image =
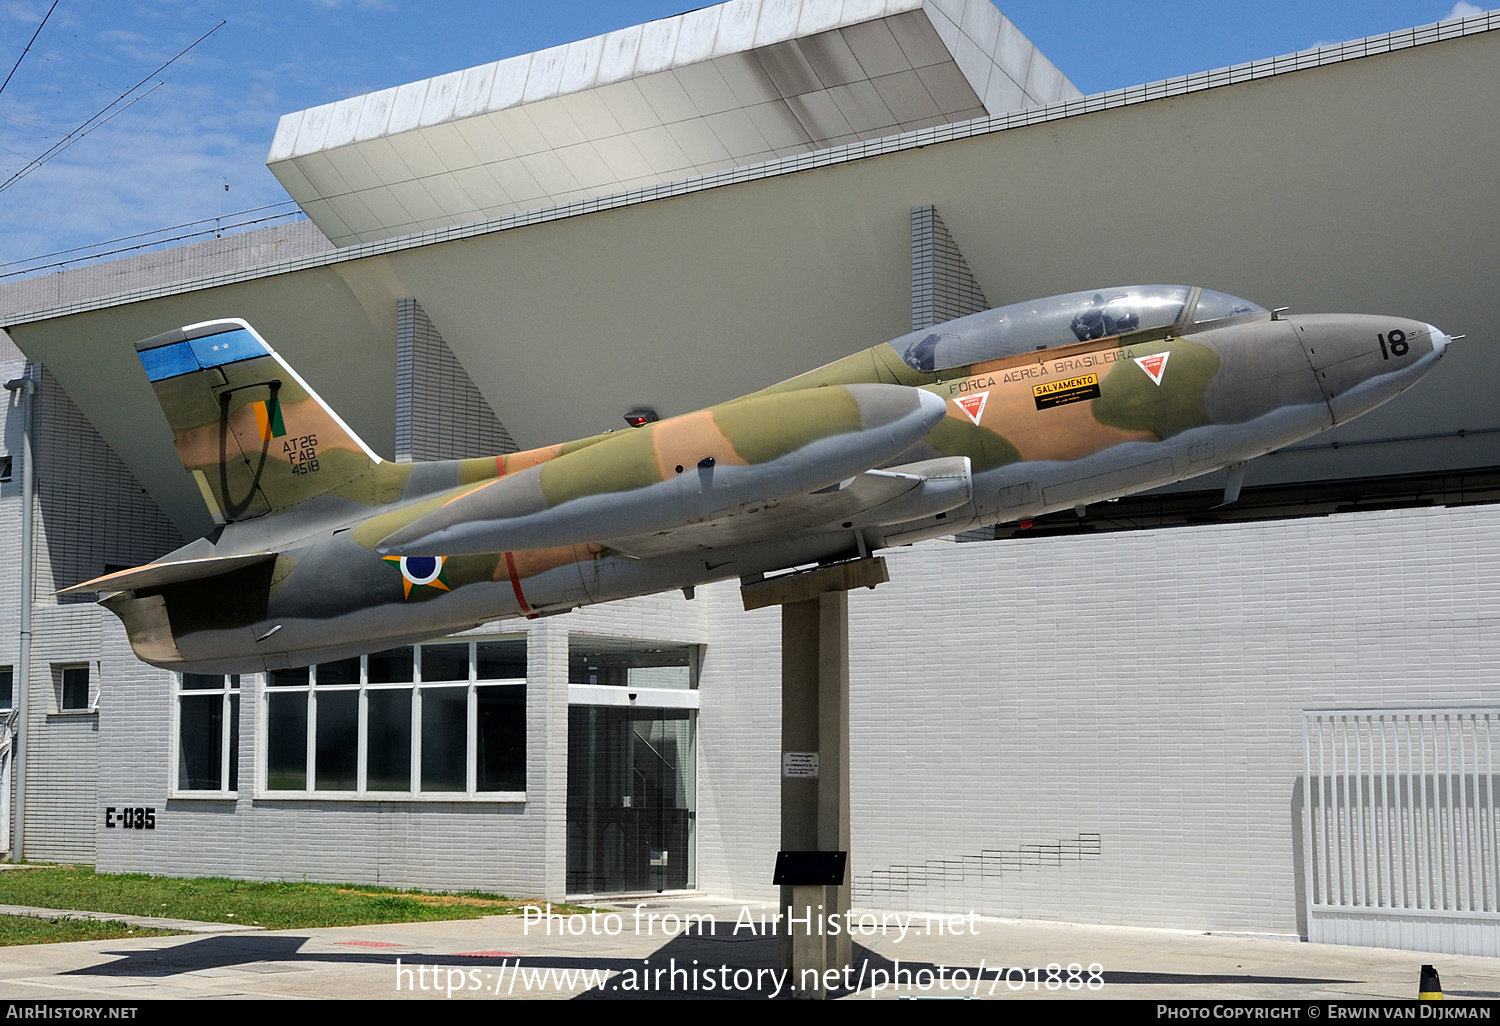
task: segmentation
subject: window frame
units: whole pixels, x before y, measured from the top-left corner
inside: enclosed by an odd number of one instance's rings
[[[244,735],[238,728],[238,717],[234,715],[235,704],[232,699],[239,698],[239,711],[243,713],[245,688],[241,675],[223,675],[223,684],[220,689],[202,688],[183,688],[183,673],[174,673],[171,724],[171,753],[169,798],[196,800],[230,800],[238,798],[239,788],[228,789],[231,761],[238,758],[238,743],[243,741]],[[199,789],[183,788],[180,784],[181,733],[182,701],[184,697],[218,695],[221,699],[220,780],[221,787],[217,789]],[[237,742],[231,745],[231,737]]]
[[[696,693],[699,688],[704,646],[696,643],[655,640],[631,637],[627,638],[582,632],[568,634],[568,678],[570,687],[613,689],[617,691],[676,694]],[[626,679],[621,682],[574,680],[578,654],[591,652],[632,657],[681,649],[686,662],[625,667]],[[682,669],[686,675],[686,684],[634,683],[629,682],[629,671],[634,669]],[[584,658],[583,670],[592,669]],[[681,703],[668,701],[666,705],[673,706]],[[598,704],[613,704],[607,701]]]
[[[526,803],[527,790],[478,791],[478,687],[519,687],[523,696],[523,718],[529,678],[478,679],[477,645],[500,641],[527,643],[525,635],[487,635],[475,637],[443,638],[410,646],[413,664],[411,681],[373,683],[369,682],[369,654],[359,656],[359,683],[318,685],[316,663],[308,668],[308,683],[282,687],[269,685],[269,674],[260,674],[261,686],[257,710],[255,799],[301,801]],[[421,790],[422,704],[423,689],[465,688],[465,790],[429,791]],[[409,690],[411,697],[409,790],[368,790],[369,720],[368,694],[374,691]],[[316,781],[318,692],[357,692],[355,790],[318,790]],[[285,694],[306,695],[305,779],[303,789],[269,788],[270,718],[271,696]],[[422,682],[422,647],[465,644],[468,650],[468,669],[466,679]]]
[[[94,703],[96,695],[93,682],[93,663],[88,661],[52,664],[55,706],[52,715],[63,716],[80,716],[97,715],[98,711]],[[85,700],[83,707],[72,707],[65,705],[67,693],[67,673],[81,669],[86,674],[85,687]]]

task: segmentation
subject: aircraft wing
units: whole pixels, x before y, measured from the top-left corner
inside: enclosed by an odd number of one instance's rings
[[[839,531],[900,524],[943,513],[969,502],[972,496],[972,478],[969,457],[951,457],[866,472],[816,492],[795,496],[735,515],[669,530],[608,539],[601,543],[627,556],[645,558],[761,542],[805,531]]]
[[[382,555],[443,556],[537,549],[622,537],[645,536],[750,514],[816,493],[841,491],[843,484],[897,458],[945,417],[946,401],[929,392],[897,385],[849,384],[747,398],[629,431],[473,489],[422,512],[415,520],[405,513],[376,518],[377,549]],[[872,477],[870,501],[878,503],[887,482]]]

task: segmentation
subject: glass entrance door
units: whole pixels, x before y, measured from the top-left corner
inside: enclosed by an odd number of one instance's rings
[[[569,711],[569,738],[567,884],[568,893],[581,894],[689,889],[695,885],[694,855],[696,710],[574,704]]]

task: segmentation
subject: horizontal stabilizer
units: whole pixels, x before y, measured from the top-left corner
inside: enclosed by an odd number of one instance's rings
[[[112,593],[137,590],[211,578],[242,568],[276,559],[275,553],[262,552],[242,555],[204,558],[152,564],[112,573],[60,590],[55,594],[62,595],[84,592],[97,593]]]

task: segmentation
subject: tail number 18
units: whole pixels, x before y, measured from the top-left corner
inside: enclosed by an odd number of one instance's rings
[[[1389,359],[1393,357],[1403,357],[1408,354],[1410,346],[1405,332],[1399,329],[1395,329],[1386,334],[1378,334],[1377,337],[1380,343],[1383,359]]]

